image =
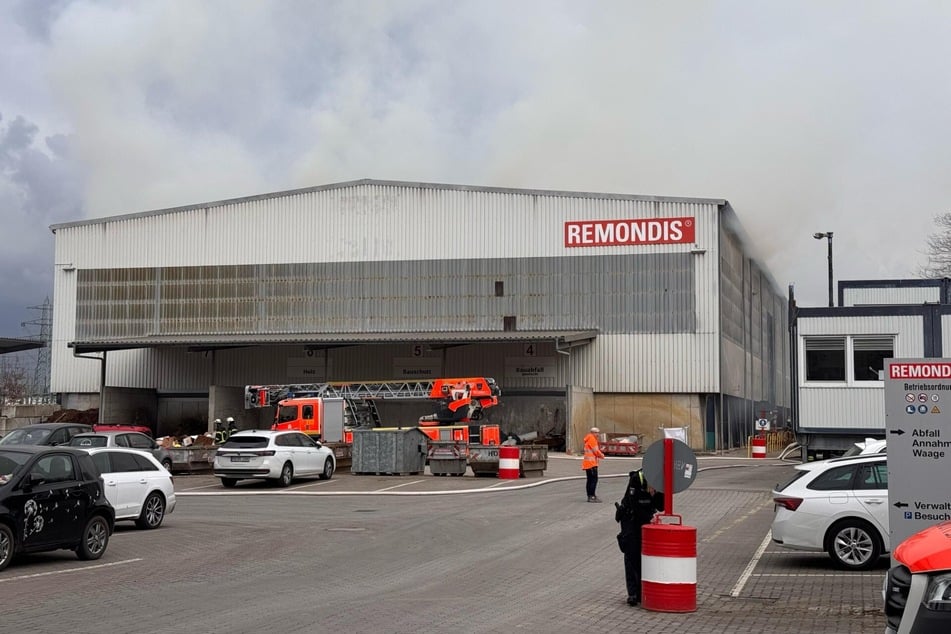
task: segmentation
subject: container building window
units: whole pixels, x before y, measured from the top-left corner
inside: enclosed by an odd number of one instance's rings
[[[806,381],[846,381],[845,337],[807,337],[805,343]]]
[[[894,348],[893,337],[853,337],[853,349],[854,381],[880,381],[880,372],[884,370],[884,359],[893,357]]]

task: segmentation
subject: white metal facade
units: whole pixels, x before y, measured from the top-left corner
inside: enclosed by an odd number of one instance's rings
[[[909,287],[896,287],[888,288],[884,287],[850,288],[843,288],[843,306],[897,305],[909,305],[929,303],[937,303],[941,297],[941,288],[937,286],[911,286]]]
[[[917,315],[889,315],[885,316],[800,317],[797,321],[798,343],[799,426],[806,429],[841,430],[845,432],[854,429],[884,429],[884,381],[866,381],[858,382],[851,380],[851,368],[847,365],[846,382],[807,382],[805,372],[805,339],[809,337],[838,335],[849,336],[855,335],[894,336],[894,358],[916,358],[924,356],[922,317]],[[851,355],[846,355],[847,364],[851,363]]]
[[[89,392],[99,390],[99,362],[73,358],[67,344],[75,338],[76,270],[91,269],[281,263],[563,257],[599,255],[690,253],[695,263],[696,331],[659,335],[600,336],[594,345],[574,350],[570,361],[557,354],[560,386],[568,381],[606,392],[716,392],[719,386],[718,241],[722,200],[675,199],[597,194],[447,187],[395,183],[359,182],[286,193],[56,226],[55,302],[51,383],[53,392]],[[211,382],[240,384],[261,381],[270,368],[277,374],[285,362],[279,355],[248,351],[231,355],[219,352],[217,362],[178,350],[134,350],[109,352],[107,384],[151,388],[161,391],[201,391]],[[689,244],[564,248],[564,222],[569,221],[678,217],[695,217],[696,242]],[[379,358],[366,358],[366,368],[351,368],[362,376],[381,366]]]

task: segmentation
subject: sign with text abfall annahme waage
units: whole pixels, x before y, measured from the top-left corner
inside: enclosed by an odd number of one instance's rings
[[[951,489],[948,485],[947,475],[951,469],[951,359],[939,358],[923,359],[889,359],[885,361],[885,401],[888,477],[888,522],[892,552],[905,539],[918,531],[951,518]]]

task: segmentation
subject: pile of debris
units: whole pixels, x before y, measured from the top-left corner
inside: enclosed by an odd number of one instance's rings
[[[210,433],[200,435],[170,436],[164,436],[156,439],[156,442],[162,447],[166,449],[188,447],[211,447],[215,446],[215,440],[214,435]]]
[[[78,423],[92,426],[99,422],[99,408],[93,408],[85,410],[66,409],[57,411],[48,417],[46,422],[53,423]]]

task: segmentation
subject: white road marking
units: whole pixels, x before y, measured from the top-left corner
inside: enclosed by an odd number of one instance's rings
[[[766,549],[771,542],[771,533],[768,532],[744,571],[741,575],[737,583],[731,591],[730,596],[734,598],[738,597],[742,591],[744,586],[752,575],[752,573]]]
[[[755,577],[787,577],[791,578],[798,577],[846,577],[850,579],[858,577],[865,577],[882,579],[882,573],[857,573],[844,571],[840,573],[757,573],[750,576]]]
[[[142,561],[142,557],[133,559],[87,566],[76,568],[17,576],[0,579],[0,583],[18,580],[56,575],[61,574],[75,572],[80,572],[109,567]]]
[[[415,481],[411,481],[385,488],[374,491],[374,492],[378,493],[387,491],[409,485],[419,483],[424,481],[422,480],[417,480]]]

